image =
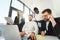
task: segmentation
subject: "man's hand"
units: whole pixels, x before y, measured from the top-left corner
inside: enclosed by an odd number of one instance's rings
[[[19,21],[19,24],[21,24],[21,21]]]
[[[19,33],[21,34],[19,35],[24,36],[26,33],[24,31]]]
[[[13,22],[6,22],[10,25],[13,25]]]
[[[45,34],[45,31],[41,31],[41,35],[44,36],[45,36],[46,32]]]
[[[32,38],[32,40],[35,34],[32,32],[30,36]]]
[[[51,15],[48,16],[49,20],[49,22],[50,20],[53,26],[54,28],[56,24],[56,21],[55,21],[53,16]]]
[[[32,40],[37,40],[37,39],[34,32],[32,32],[30,36]]]

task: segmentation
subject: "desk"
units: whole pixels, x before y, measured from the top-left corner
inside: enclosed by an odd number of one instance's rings
[[[37,38],[37,40],[59,40],[57,37],[53,36],[46,36],[42,38]],[[0,40],[6,40],[2,37],[0,37]]]
[[[53,36],[45,36],[41,38],[38,38],[37,36],[37,40],[59,40],[57,37]]]
[[[6,40],[2,37],[0,37],[0,40]]]

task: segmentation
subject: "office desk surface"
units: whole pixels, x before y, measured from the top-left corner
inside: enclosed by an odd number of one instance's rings
[[[38,37],[37,35],[37,40],[59,40],[57,37],[53,36],[48,36],[40,37],[42,36]]]
[[[0,40],[5,40],[4,37],[0,37]]]
[[[57,37],[53,36],[46,36],[42,38],[37,38],[37,40],[59,40]],[[2,37],[0,37],[0,40],[6,40]]]

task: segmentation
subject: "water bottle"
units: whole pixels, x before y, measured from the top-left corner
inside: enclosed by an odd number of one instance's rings
[[[3,31],[0,27],[0,40],[5,40],[3,36]]]

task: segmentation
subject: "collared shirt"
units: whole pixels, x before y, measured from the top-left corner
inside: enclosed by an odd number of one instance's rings
[[[35,13],[34,19],[37,21],[40,21],[42,18],[40,13],[38,14]]]
[[[19,17],[19,25],[21,22],[22,17]]]
[[[48,31],[49,20],[48,22],[47,20],[46,25],[46,30]]]
[[[38,34],[38,28],[37,24],[33,21],[32,21],[25,23],[25,24],[22,30],[23,31],[25,31],[28,36],[33,32],[36,34]]]

